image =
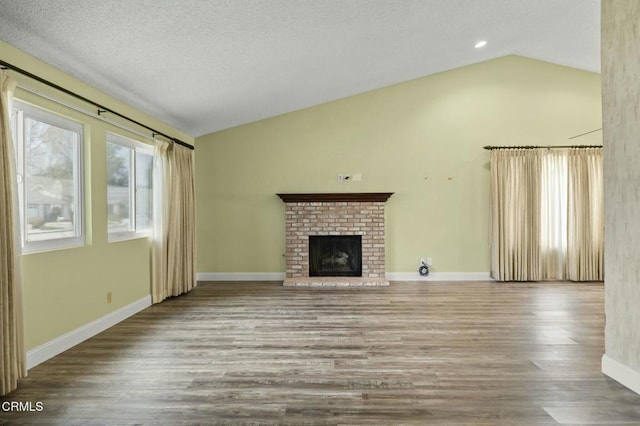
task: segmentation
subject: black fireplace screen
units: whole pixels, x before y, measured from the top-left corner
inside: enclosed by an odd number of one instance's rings
[[[362,276],[362,252],[361,236],[356,235],[352,236],[309,236],[309,276]]]

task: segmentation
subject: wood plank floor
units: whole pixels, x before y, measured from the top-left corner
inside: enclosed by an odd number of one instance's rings
[[[86,425],[305,424],[334,425],[350,424],[489,425],[640,425],[640,396],[600,373],[600,360],[603,353],[603,284],[541,283],[402,283],[385,288],[357,289],[290,289],[275,283],[201,283],[193,292],[150,308],[30,371],[20,388],[0,401],[42,401],[43,412],[0,413],[0,424]]]

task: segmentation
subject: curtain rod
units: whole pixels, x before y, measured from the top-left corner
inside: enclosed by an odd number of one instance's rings
[[[541,146],[525,145],[523,146],[484,146],[483,149],[488,150],[513,149],[552,149],[573,148],[603,148],[603,145],[567,145]]]
[[[72,110],[93,118],[98,119],[110,125],[136,135],[137,136],[152,141],[154,141],[153,134],[149,134],[140,130],[129,123],[123,123],[114,119],[110,118],[106,115],[100,115],[94,110],[89,110],[69,102],[64,101],[60,98],[49,94],[29,84],[19,82],[17,87],[21,88],[23,90],[34,94],[41,98],[49,100]]]
[[[98,108],[98,115],[107,112],[115,115],[148,130],[152,132],[154,137],[158,135],[162,136],[177,144],[193,150],[195,149],[193,145],[189,144],[146,125],[136,120],[122,114],[72,91],[56,84],[32,73],[2,60],[0,60],[0,67],[14,71],[46,85],[64,93],[82,101],[90,104]]]

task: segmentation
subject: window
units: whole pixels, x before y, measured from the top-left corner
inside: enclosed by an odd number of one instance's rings
[[[109,241],[114,241],[148,235],[152,231],[153,209],[153,147],[113,134],[107,134],[107,183],[108,225]]]
[[[23,250],[26,253],[84,245],[84,216],[82,152],[83,142],[83,125],[32,106],[15,101],[11,119],[13,140],[15,145],[17,170],[18,194],[20,209]]]

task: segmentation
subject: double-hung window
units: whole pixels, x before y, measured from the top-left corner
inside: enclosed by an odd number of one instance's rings
[[[109,133],[107,137],[107,199],[108,209],[107,214],[109,241],[114,241],[150,235],[152,229],[153,213],[153,147],[121,136]]]
[[[11,120],[12,135],[15,147],[22,242],[25,253],[80,246],[85,244],[84,231],[83,126],[76,122],[15,100]]]

